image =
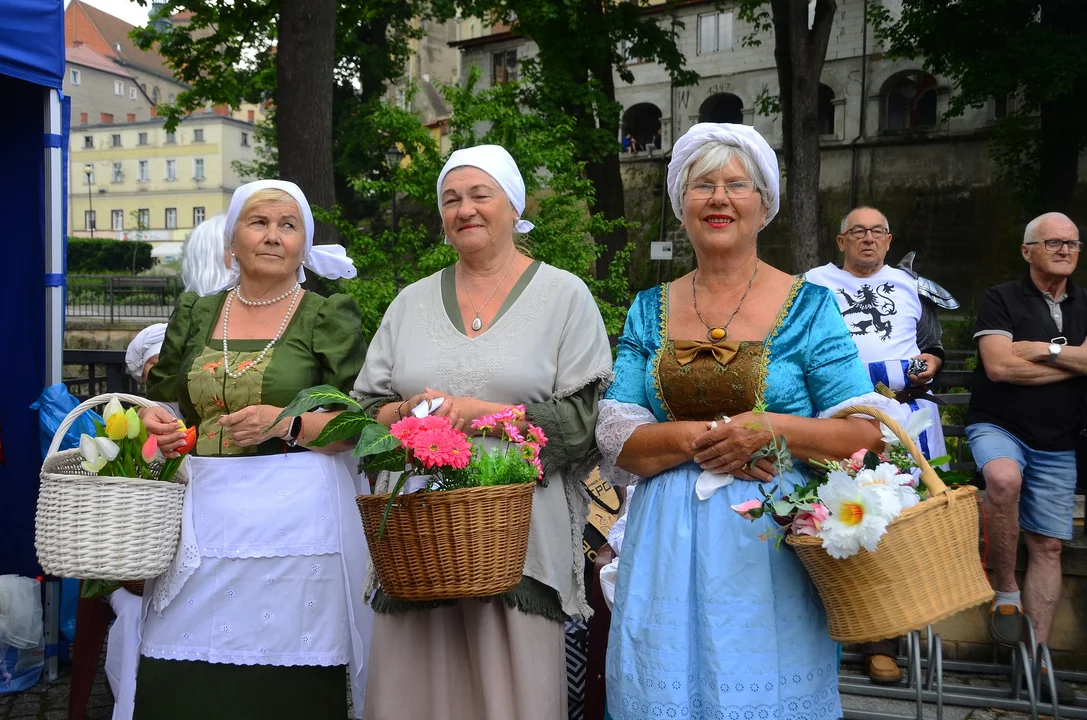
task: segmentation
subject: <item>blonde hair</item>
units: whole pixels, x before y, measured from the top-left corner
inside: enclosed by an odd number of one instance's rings
[[[256,192],[247,198],[239,211],[234,227],[230,229],[230,235],[228,241],[228,246],[233,246],[233,239],[237,226],[254,206],[269,202],[277,202],[286,200],[295,205],[298,211],[298,222],[300,231],[305,235],[304,218],[295,198],[285,191],[274,188],[268,188]]]

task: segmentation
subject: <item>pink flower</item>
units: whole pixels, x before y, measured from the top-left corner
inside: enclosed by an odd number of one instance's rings
[[[529,423],[528,426],[527,435],[528,439],[537,444],[541,448],[546,447],[548,440],[542,428],[536,426]]]
[[[406,447],[410,445],[412,437],[423,429],[423,419],[410,414],[390,427],[390,433],[399,440]]]
[[[149,434],[147,440],[143,445],[141,449],[141,455],[144,461],[149,463],[153,461],[158,453],[157,443],[157,439],[155,435]]]
[[[471,422],[471,428],[485,432],[493,429],[496,425],[497,421],[494,415],[485,415],[476,419]]]
[[[427,469],[438,467],[451,467],[458,456],[457,439],[452,432],[444,432],[437,429],[421,430],[412,437],[412,450],[415,458]],[[463,451],[458,455],[464,455]]]
[[[504,433],[511,442],[520,443],[525,442],[525,438],[522,435],[519,430],[512,422],[504,421],[503,424]]]
[[[498,422],[516,422],[525,420],[525,406],[523,404],[505,408],[492,416]]]
[[[799,535],[805,535],[816,536],[822,527],[823,522],[827,520],[829,512],[825,505],[818,503],[811,506],[810,511],[800,511],[794,519],[792,524],[793,532]]]
[[[525,441],[520,446],[523,459],[524,458],[528,461],[538,460],[540,452],[540,445],[531,441]]]
[[[537,480],[542,480],[544,476],[543,466],[538,458],[534,458],[531,463],[537,470]]]
[[[743,518],[749,520],[754,520],[759,518],[764,514],[763,501],[758,499],[752,499],[739,504],[730,506],[734,511]]]

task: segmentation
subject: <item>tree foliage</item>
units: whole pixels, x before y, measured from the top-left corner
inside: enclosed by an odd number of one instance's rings
[[[1077,177],[1077,161],[1087,143],[1087,116],[1082,109],[1083,98],[1087,96],[1087,3],[1077,0],[912,0],[903,4],[898,18],[880,3],[869,7],[877,35],[893,57],[922,57],[925,72],[950,79],[956,88],[949,101],[948,116],[962,115],[967,108],[987,106],[994,97],[1007,102],[1008,115],[999,122],[990,148],[1030,214],[1046,210],[1070,210]]]
[[[126,274],[135,274],[150,269],[154,264],[151,244],[140,241],[129,241],[125,242],[109,239],[69,238],[67,244],[67,269],[70,274],[101,274],[105,273]]]
[[[535,258],[584,278],[597,299],[609,333],[619,333],[630,297],[625,275],[630,252],[629,247],[618,253],[604,276],[594,277],[593,266],[600,249],[592,240],[595,234],[607,232],[622,221],[610,221],[588,209],[593,187],[583,174],[583,163],[575,158],[574,145],[578,125],[573,118],[547,118],[525,110],[519,105],[522,89],[514,83],[477,91],[478,70],[472,71],[465,86],[441,88],[448,103],[454,108],[451,135],[453,149],[485,143],[499,143],[512,154],[523,174],[531,203],[525,214],[537,227],[521,240]],[[337,212],[323,213],[349,241],[348,249],[359,271],[359,277],[341,285],[357,299],[362,310],[364,335],[372,337],[388,305],[401,288],[452,263],[457,258],[451,247],[443,243],[435,190],[438,175],[446,159],[431,136],[409,112],[383,105],[374,115],[374,132],[395,139],[409,161],[382,176],[361,175],[353,183],[362,195],[383,198],[395,191],[405,200],[433,209],[433,222],[401,221],[397,233],[390,230],[373,233],[350,222]]]

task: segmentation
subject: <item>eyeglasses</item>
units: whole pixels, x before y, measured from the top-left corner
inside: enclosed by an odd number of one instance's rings
[[[1066,244],[1070,253],[1080,253],[1083,243],[1078,240],[1047,239],[1045,240],[1026,242],[1023,244],[1030,245],[1043,244],[1046,250],[1054,253],[1059,252]]]
[[[866,234],[871,233],[873,240],[881,240],[885,238],[889,235],[889,230],[883,226],[876,226],[869,228],[860,225],[847,229],[846,234],[857,240],[862,240]]]
[[[743,199],[749,197],[756,192],[755,182],[751,180],[735,181],[722,184],[700,183],[687,183],[687,193],[695,200],[707,200],[713,197],[718,187],[724,188],[725,195],[732,199]]]

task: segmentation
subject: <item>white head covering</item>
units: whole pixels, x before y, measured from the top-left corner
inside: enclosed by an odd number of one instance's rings
[[[138,381],[142,381],[144,367],[150,358],[160,353],[167,327],[167,323],[158,323],[149,326],[140,331],[128,345],[125,357],[126,367],[128,374]]]
[[[717,142],[741,148],[746,151],[757,164],[769,191],[764,200],[767,207],[766,224],[776,215],[779,209],[780,173],[776,153],[753,127],[740,124],[720,123],[698,123],[691,127],[673,146],[672,157],[668,167],[667,183],[669,195],[674,213],[679,220],[683,221],[683,205],[682,171],[686,163],[708,143]]]
[[[476,167],[490,175],[500,186],[518,214],[518,219],[513,228],[519,233],[527,233],[535,227],[532,223],[519,217],[525,210],[526,192],[523,178],[513,158],[503,147],[496,145],[481,145],[452,152],[438,178],[437,190],[439,209],[443,182],[447,174],[455,168],[466,166]]]
[[[227,248],[225,236],[225,214],[220,213],[202,222],[193,230],[184,246],[181,266],[181,273],[185,291],[204,296],[217,292],[230,277],[232,271],[225,266],[225,252]]]
[[[347,255],[345,249],[339,245],[313,245],[314,221],[308,201],[300,188],[292,182],[279,180],[261,180],[242,185],[234,191],[226,218],[225,230],[227,246],[231,245],[233,232],[241,211],[247,200],[255,193],[269,189],[277,189],[289,194],[296,202],[302,214],[305,233],[305,244],[303,254],[303,262],[298,269],[298,282],[304,282],[305,276],[304,267],[327,279],[354,278],[357,272],[352,261]],[[240,274],[240,267],[234,262],[229,282],[222,289],[236,285]]]

